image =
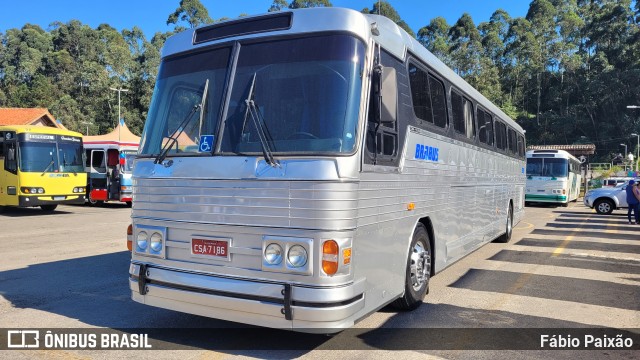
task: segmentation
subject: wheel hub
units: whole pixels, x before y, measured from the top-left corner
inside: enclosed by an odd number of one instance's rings
[[[412,286],[415,291],[419,291],[429,280],[430,268],[430,257],[429,253],[425,248],[422,243],[417,242],[412,250],[411,258],[410,275]]]

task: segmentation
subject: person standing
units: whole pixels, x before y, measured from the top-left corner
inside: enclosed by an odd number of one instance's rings
[[[638,194],[638,191],[635,185],[635,180],[630,180],[626,189],[626,198],[628,206],[628,218],[629,224],[640,224],[640,217],[638,213],[638,207],[640,203],[636,194]],[[634,222],[631,221],[631,216],[632,211],[634,214]]]

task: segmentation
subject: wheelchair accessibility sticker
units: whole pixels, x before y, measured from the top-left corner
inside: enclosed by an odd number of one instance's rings
[[[199,152],[211,152],[213,147],[214,141],[214,135],[201,135],[200,137],[199,148]]]

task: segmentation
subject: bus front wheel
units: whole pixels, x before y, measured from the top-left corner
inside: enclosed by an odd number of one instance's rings
[[[50,212],[54,211],[57,207],[57,205],[40,205],[41,209],[46,212]]]
[[[509,204],[509,205],[506,222],[506,226],[505,233],[501,236],[497,238],[494,242],[501,243],[505,243],[509,242],[512,236],[513,226],[513,208],[512,204]]]
[[[428,290],[432,264],[431,248],[428,234],[426,229],[423,224],[419,224],[414,231],[406,266],[405,283],[405,288],[404,295],[392,303],[392,306],[402,310],[412,310],[418,307],[422,302]]]

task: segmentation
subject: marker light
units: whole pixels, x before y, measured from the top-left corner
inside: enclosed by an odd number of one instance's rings
[[[338,268],[338,261],[339,247],[336,241],[332,240],[328,240],[323,243],[322,270],[328,275],[333,275],[337,272]]]
[[[127,228],[127,247],[129,251],[132,251],[132,243],[133,229],[132,224],[129,224]]]

